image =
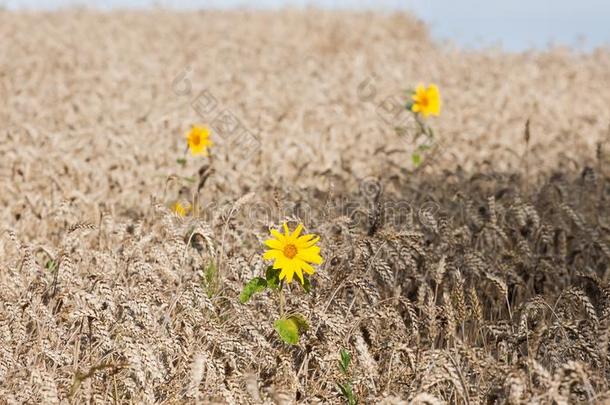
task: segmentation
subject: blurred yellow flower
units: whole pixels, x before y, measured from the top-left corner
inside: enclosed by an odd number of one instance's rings
[[[191,208],[190,204],[182,204],[181,202],[177,201],[172,205],[172,211],[179,216],[182,217],[186,216],[190,212]]]
[[[188,146],[193,156],[201,155],[208,156],[208,150],[214,143],[209,139],[210,133],[209,129],[206,127],[197,126],[193,126],[187,136],[187,140]]]
[[[300,235],[304,225],[300,223],[292,233],[289,230],[285,222],[283,225],[284,235],[273,228],[270,232],[274,239],[269,239],[264,242],[270,249],[265,252],[263,256],[264,260],[274,260],[273,268],[282,270],[279,276],[280,280],[286,279],[289,284],[292,280],[295,273],[303,285],[304,282],[303,271],[311,276],[315,271],[310,263],[317,264],[321,264],[323,260],[319,253],[320,249],[316,244],[320,238],[313,234]]]
[[[440,93],[438,87],[434,84],[430,84],[427,89],[420,83],[416,89],[412,97],[413,103],[411,108],[413,112],[422,114],[425,118],[431,115],[437,116],[440,114],[441,102]]]

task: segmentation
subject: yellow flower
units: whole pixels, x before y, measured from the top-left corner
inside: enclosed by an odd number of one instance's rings
[[[416,88],[416,90],[412,97],[413,103],[411,108],[414,113],[421,113],[424,117],[428,117],[430,115],[438,116],[440,114],[441,102],[440,93],[438,88],[435,84],[430,84],[427,89],[421,84]]]
[[[193,126],[187,136],[187,140],[188,146],[193,156],[201,155],[208,156],[208,148],[212,146],[213,142],[209,139],[210,133],[209,129],[207,127]]]
[[[320,237],[313,234],[300,235],[303,228],[303,224],[299,224],[291,234],[285,222],[283,225],[284,230],[283,234],[272,228],[270,232],[275,239],[269,239],[264,242],[270,249],[265,252],[263,256],[265,260],[274,260],[273,268],[282,270],[279,276],[280,280],[286,279],[289,284],[291,282],[295,273],[301,282],[304,283],[303,272],[311,275],[316,271],[309,263],[320,264],[324,261],[319,254],[320,249],[316,244]]]
[[[178,216],[183,217],[187,215],[190,212],[191,208],[190,204],[182,204],[181,202],[177,201],[172,205],[172,211],[178,215]]]

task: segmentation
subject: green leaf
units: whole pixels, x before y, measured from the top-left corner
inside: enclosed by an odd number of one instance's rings
[[[217,271],[216,270],[216,266],[215,264],[212,260],[207,267],[205,269],[204,273],[204,277],[205,281],[208,286],[214,283],[216,276]]]
[[[182,158],[178,158],[177,160],[176,158],[176,162],[181,165],[184,166],[186,163],[187,162],[186,159]]]
[[[353,405],[357,404],[357,400],[355,399],[352,386],[350,382],[347,382],[343,384],[339,383],[336,383],[341,393],[346,400],[349,405]]]
[[[413,96],[416,92],[416,90],[414,89],[407,89],[407,96],[410,98],[406,101],[405,105],[405,108],[410,111],[411,111],[414,102],[412,99],[412,94]]]
[[[412,161],[413,163],[416,167],[420,165],[421,163],[421,155],[418,153],[413,153],[411,157],[412,157]]]
[[[405,136],[407,133],[407,128],[403,127],[395,127],[394,129],[398,136]]]
[[[50,259],[46,262],[45,267],[46,269],[52,272],[57,268],[57,262],[51,259]]]
[[[281,282],[279,278],[281,271],[280,269],[274,269],[273,266],[269,266],[266,271],[266,281],[268,286],[273,289],[278,289],[280,286]]]
[[[309,325],[306,318],[302,315],[298,314],[292,314],[294,315],[290,315],[287,319],[293,320],[296,324],[298,328],[299,334],[301,334],[309,330]]]
[[[299,327],[296,321],[292,317],[286,319],[282,318],[274,322],[274,327],[284,342],[289,344],[294,345],[298,344],[299,340]]]
[[[263,291],[267,286],[267,281],[260,277],[255,277],[246,284],[239,298],[241,303],[245,303],[250,300],[251,297],[256,293]]]
[[[343,373],[347,374],[348,369],[351,362],[351,356],[349,352],[345,349],[341,349],[340,354],[341,359],[340,360],[340,367]]]
[[[304,274],[303,282],[304,281],[302,285],[303,288],[306,293],[310,293],[311,291],[311,282],[308,277],[307,278]]]
[[[202,268],[200,276],[201,276],[201,282],[202,286],[205,290],[209,298],[213,297],[217,292],[219,286],[219,282],[217,270],[216,265],[214,261],[210,261],[208,265]]]

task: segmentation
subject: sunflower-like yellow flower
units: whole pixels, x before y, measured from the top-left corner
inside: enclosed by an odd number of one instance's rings
[[[426,118],[430,115],[438,116],[440,114],[441,104],[441,99],[438,87],[434,84],[430,84],[427,89],[421,84],[417,86],[417,87],[412,97],[413,103],[411,109],[413,112],[422,114]]]
[[[172,211],[176,214],[181,217],[185,216],[190,212],[191,208],[190,204],[183,204],[179,201],[176,201],[172,206]]]
[[[274,260],[273,268],[281,270],[279,277],[280,280],[286,279],[289,284],[292,280],[295,273],[303,285],[304,282],[303,271],[311,276],[315,271],[310,263],[317,264],[321,264],[323,260],[319,253],[320,249],[316,244],[320,238],[313,234],[300,235],[303,228],[303,224],[299,224],[293,232],[291,232],[285,222],[283,225],[284,230],[283,234],[272,228],[270,232],[274,239],[269,239],[264,242],[270,249],[265,252],[263,258],[266,260]]]
[[[210,132],[207,127],[197,126],[193,126],[187,136],[187,143],[192,155],[194,156],[201,155],[208,156],[208,149],[214,144],[210,139]]]

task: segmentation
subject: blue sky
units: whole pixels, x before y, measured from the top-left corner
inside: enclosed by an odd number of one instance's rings
[[[274,8],[286,6],[305,6],[312,5],[328,8],[410,10],[430,24],[434,37],[441,40],[450,40],[462,46],[475,47],[501,45],[505,50],[519,51],[531,48],[544,48],[552,43],[572,46],[586,50],[610,44],[610,0],[440,0],[268,0],[180,0],[176,1],[160,0],[103,0],[99,1],[75,0],[0,0],[0,4],[11,9],[22,8],[51,9],[75,4],[108,9],[119,7],[141,8],[159,5],[183,9],[196,8],[228,8],[244,6],[252,8]]]

